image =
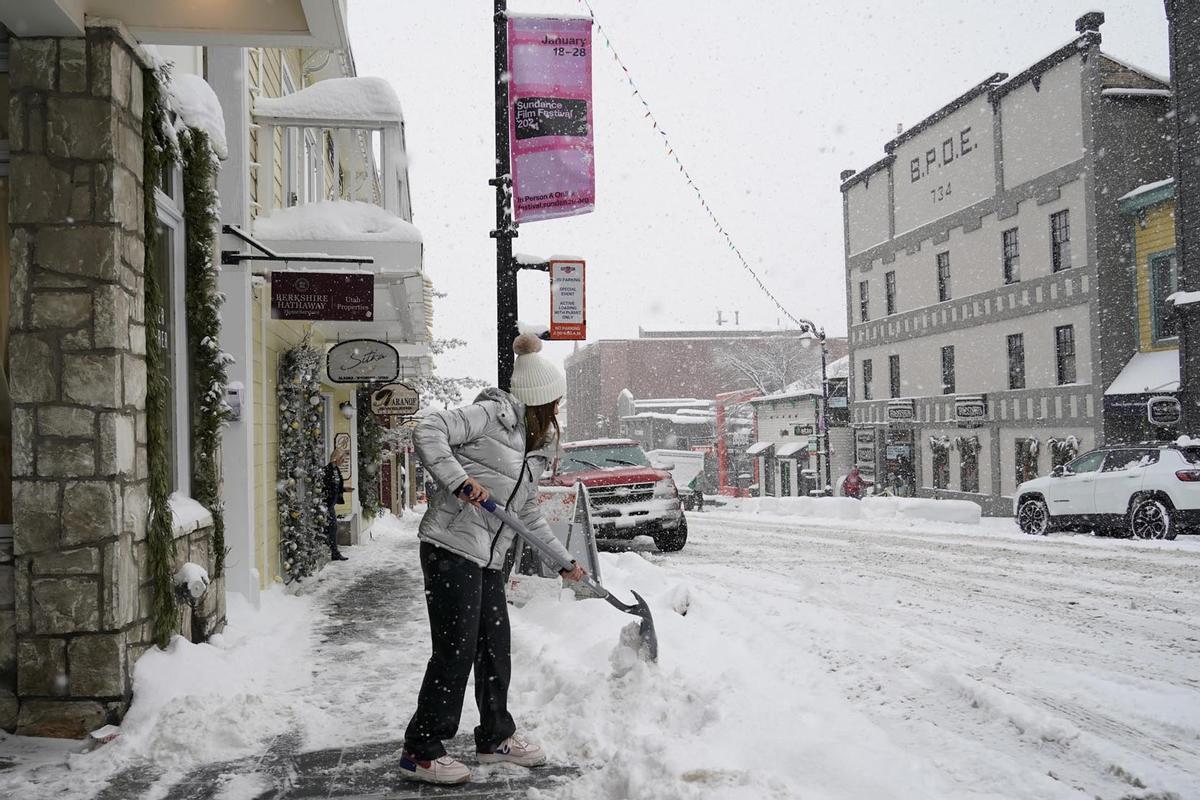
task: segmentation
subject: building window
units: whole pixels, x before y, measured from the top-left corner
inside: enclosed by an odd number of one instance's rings
[[[891,315],[896,313],[896,283],[894,271],[890,271],[885,274],[885,289],[886,315]]]
[[[1010,284],[1020,281],[1020,259],[1018,229],[1013,228],[1002,232],[1002,244],[1004,284]]]
[[[954,394],[956,390],[955,385],[955,360],[954,345],[942,346],[941,353],[942,389],[943,394]]]
[[[1008,368],[1008,379],[1009,389],[1025,389],[1025,362],[1023,340],[1023,334],[1010,334],[1007,338]]]
[[[1061,385],[1074,383],[1076,379],[1076,362],[1074,332],[1073,325],[1055,327],[1055,346],[1057,365],[1057,383]]]
[[[1037,477],[1038,467],[1038,456],[1037,452],[1038,444],[1037,439],[1017,438],[1015,442],[1015,475],[1017,485]]]
[[[890,398],[896,398],[900,397],[901,384],[900,373],[900,356],[892,353],[889,357],[889,378]]]
[[[932,447],[932,457],[933,489],[947,489],[949,486],[949,447]]]
[[[859,295],[860,321],[865,322],[869,321],[869,282],[865,280],[859,282]]]
[[[936,255],[938,298],[939,302],[943,302],[951,299],[950,256],[949,252],[943,252]]]
[[[1174,306],[1167,302],[1167,298],[1178,290],[1178,270],[1176,253],[1171,252],[1153,256],[1149,259],[1152,331],[1154,341],[1176,338],[1179,334]]]
[[[165,400],[168,433],[170,490],[190,494],[190,434],[187,359],[185,303],[183,273],[185,247],[181,170],[176,165],[168,175],[162,176],[155,191],[155,201],[157,217],[154,268],[163,301],[161,316],[156,320],[147,320],[147,335],[157,336],[163,352],[165,372],[169,378]]]
[[[872,391],[873,369],[872,361],[866,358],[862,363],[862,393],[864,401],[873,399]]]
[[[1070,236],[1070,228],[1069,211],[1065,210],[1051,215],[1050,219],[1051,235],[1052,272],[1058,272],[1071,267]]]
[[[979,447],[977,440],[960,444],[960,489],[964,492],[979,492],[979,465],[978,461]]]

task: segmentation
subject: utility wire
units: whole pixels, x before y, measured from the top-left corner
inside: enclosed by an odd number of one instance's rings
[[[639,100],[645,109],[644,118],[650,121],[654,130],[660,134],[668,156],[672,158],[689,186],[694,192],[701,206],[711,219],[716,229],[726,241],[729,249],[752,278],[761,291],[765,294],[784,316],[801,328],[816,332],[816,325],[810,321],[798,318],[790,313],[775,296],[748,262],[709,204],[703,193],[686,168],[677,153],[665,129],[661,126],[627,66],[617,52],[606,30],[598,21],[590,0],[578,0],[582,5],[586,7],[592,20],[593,25],[603,38],[605,45],[622,71],[633,92],[633,96]]]

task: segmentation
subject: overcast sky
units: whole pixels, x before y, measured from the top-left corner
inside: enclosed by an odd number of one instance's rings
[[[690,0],[591,0],[595,12],[693,177],[744,254],[788,310],[842,336],[846,328],[840,170],[862,168],[879,159],[898,125],[911,126],[995,71],[1015,74],[1073,38],[1076,17],[1100,6],[1106,13],[1102,50],[1160,74],[1168,72],[1166,25],[1162,0],[1110,0],[1099,6],[1082,0],[841,0],[835,3]],[[435,335],[465,339],[469,346],[440,358],[441,373],[495,380],[495,297],[494,192],[485,182],[494,174],[492,4],[486,0],[350,0],[350,31],[358,72],[391,80],[405,109],[414,219],[425,235],[425,270],[448,297],[435,303]],[[588,339],[637,337],[638,328],[712,328],[719,308],[727,319],[739,311],[742,327],[772,327],[786,322],[736,260],[682,178],[597,32],[593,66],[597,202],[592,215],[524,224],[513,249],[535,255],[570,254],[587,259]],[[547,280],[542,272],[522,275],[521,320],[548,321]],[[577,0],[510,0],[511,11],[584,13]],[[556,358],[570,354],[571,344],[552,343],[545,349]]]

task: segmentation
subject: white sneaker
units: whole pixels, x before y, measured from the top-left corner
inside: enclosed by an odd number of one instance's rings
[[[437,759],[429,761],[418,760],[405,751],[400,759],[400,770],[406,779],[436,784],[457,784],[464,783],[470,780],[471,774],[468,768],[463,764],[449,755],[445,755]]]
[[[519,735],[515,734],[502,742],[491,752],[477,752],[477,758],[480,763],[496,763],[501,762],[514,764],[527,767],[535,767],[544,765],[547,760],[544,752],[540,746],[529,741]]]

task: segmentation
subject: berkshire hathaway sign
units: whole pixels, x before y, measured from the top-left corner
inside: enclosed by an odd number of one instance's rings
[[[271,303],[273,319],[297,320],[373,321],[374,275],[370,273],[271,271]]]

